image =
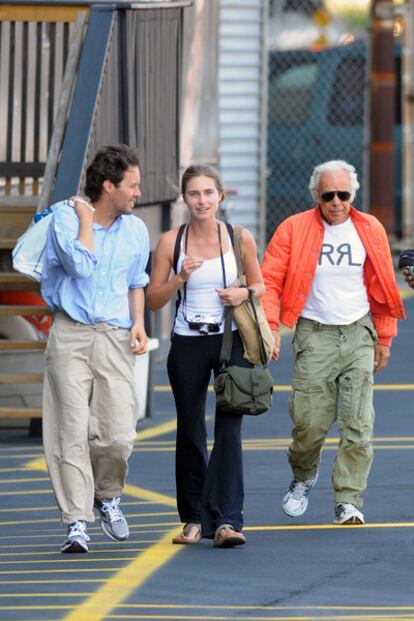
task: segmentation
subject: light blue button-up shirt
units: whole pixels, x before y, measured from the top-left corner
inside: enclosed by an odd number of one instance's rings
[[[41,283],[41,292],[45,301],[54,310],[62,310],[74,320],[87,324],[102,322],[124,328],[131,328],[132,322],[129,308],[128,293],[129,289],[145,287],[149,279],[145,269],[147,265],[149,253],[149,238],[146,226],[139,218],[132,214],[118,216],[108,229],[98,224],[93,223],[93,252],[89,251],[77,238],[79,231],[79,219],[74,209],[68,202],[64,200],[54,212],[49,228]]]

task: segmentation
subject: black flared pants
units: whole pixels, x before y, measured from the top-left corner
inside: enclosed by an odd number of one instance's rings
[[[174,334],[167,364],[168,373],[174,396],[177,414],[176,463],[177,506],[180,518],[183,523],[192,522],[201,523],[203,537],[211,538],[220,524],[230,524],[237,530],[241,530],[243,523],[243,501],[244,497],[241,434],[242,416],[225,414],[216,408],[214,431],[214,443],[209,459],[207,448],[207,436],[205,418],[207,392],[212,370],[215,377],[220,370],[219,359],[222,339],[222,335],[194,336],[183,336]],[[230,363],[248,367],[252,366],[243,356],[243,344],[236,330],[233,334],[233,345]]]

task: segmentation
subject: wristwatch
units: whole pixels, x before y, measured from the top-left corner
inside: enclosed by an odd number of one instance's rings
[[[251,295],[255,295],[256,293],[255,289],[246,285],[242,284],[244,285],[240,285],[240,288],[246,288],[248,290],[249,294],[249,296]]]

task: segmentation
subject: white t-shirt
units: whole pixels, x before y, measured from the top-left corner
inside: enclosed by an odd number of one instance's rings
[[[180,335],[189,336],[200,336],[199,331],[190,329],[188,324],[197,314],[209,319],[207,323],[220,323],[219,334],[224,332],[224,306],[215,289],[224,287],[222,266],[220,256],[212,259],[205,259],[201,267],[193,272],[187,282],[186,301],[184,305],[183,288],[181,288],[181,303],[178,310],[174,326],[174,332]],[[227,288],[237,279],[237,266],[230,239],[229,237],[229,250],[223,254]],[[182,246],[177,265],[177,274],[181,269],[182,262],[185,257]],[[204,321],[197,318],[195,322],[199,323]],[[236,329],[234,322],[232,328]]]
[[[344,223],[336,225],[330,225],[324,221],[325,234],[322,247],[313,283],[301,316],[329,325],[348,325],[359,319],[369,312],[369,304],[364,279],[364,264],[366,257],[366,252],[350,217]]]

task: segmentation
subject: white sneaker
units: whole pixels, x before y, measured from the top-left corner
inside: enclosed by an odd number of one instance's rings
[[[335,516],[334,523],[339,525],[360,524],[364,524],[365,522],[363,513],[355,506],[350,503],[336,503],[335,508]]]
[[[68,525],[67,537],[63,544],[61,548],[61,553],[88,553],[88,542],[91,540],[86,531],[86,523],[83,521],[77,521]]]
[[[312,487],[315,485],[318,479],[318,473],[316,473],[315,477],[304,481],[300,481],[293,479],[282,501],[282,508],[285,513],[286,514],[291,517],[299,517],[306,511],[308,504],[308,496]]]

